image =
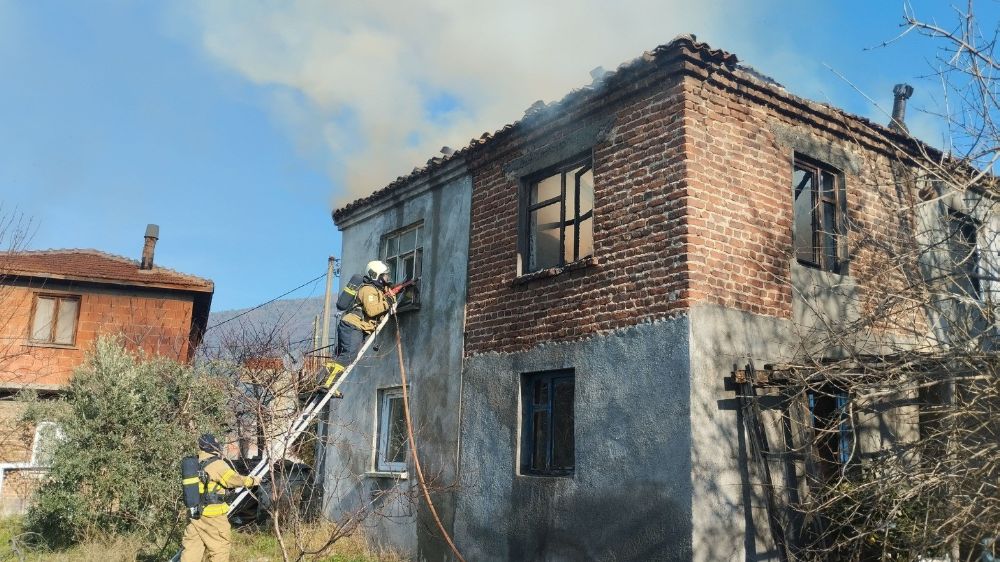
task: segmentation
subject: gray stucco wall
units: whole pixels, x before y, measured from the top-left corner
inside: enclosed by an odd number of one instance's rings
[[[462,425],[461,480],[455,527],[456,542],[467,560],[568,561],[595,560],[690,560],[691,552],[690,416],[688,409],[688,320],[683,318],[633,327],[579,342],[542,345],[522,353],[477,355],[466,359]],[[575,472],[572,477],[540,477],[519,475],[518,454],[520,439],[520,383],[522,373],[566,368],[575,369]]]
[[[443,485],[456,480],[467,263],[472,179],[465,173],[453,173],[450,179],[394,202],[384,209],[343,226],[343,278],[364,270],[367,261],[378,258],[383,235],[423,220],[423,257],[420,310],[399,313],[399,320],[418,450],[425,474]],[[328,418],[329,428],[325,474],[325,511],[333,520],[367,503],[379,513],[364,522],[370,537],[415,559],[433,561],[446,559],[446,545],[439,539],[418,491],[411,461],[407,480],[374,476],[377,399],[379,389],[401,386],[395,343],[395,328],[391,325],[380,336],[377,350],[370,351],[343,385],[344,400],[334,400]],[[451,491],[433,494],[436,507],[446,526],[450,528],[454,515],[454,499]]]

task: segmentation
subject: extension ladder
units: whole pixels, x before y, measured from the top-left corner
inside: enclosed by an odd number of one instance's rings
[[[297,418],[293,420],[285,431],[279,434],[278,443],[274,443],[261,453],[261,458],[248,476],[263,478],[271,470],[273,459],[280,459],[288,449],[306,430],[315,418],[336,393],[341,385],[358,363],[372,346],[377,337],[387,324],[391,316],[395,315],[398,302],[394,302],[389,312],[383,316],[373,333],[366,338],[356,357],[337,378],[333,385],[311,397]],[[238,506],[250,495],[250,490],[246,488],[236,488],[236,498],[231,502],[228,517],[236,513]],[[180,550],[171,560],[171,562],[179,561],[181,554]]]

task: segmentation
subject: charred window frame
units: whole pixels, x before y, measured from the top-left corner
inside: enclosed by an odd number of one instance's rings
[[[423,260],[423,239],[424,233],[423,222],[419,222],[389,233],[383,237],[381,248],[382,261],[389,266],[392,284],[398,284],[410,279],[421,279]],[[419,282],[405,289],[399,298],[399,309],[417,308],[420,302]]]
[[[405,422],[402,387],[378,389],[378,396],[376,460],[375,467],[377,471],[384,472],[403,473],[407,471],[408,441]]]
[[[793,168],[793,241],[796,259],[801,265],[839,274],[846,274],[845,246],[846,236],[846,204],[844,176],[842,172],[821,162],[796,153]]]
[[[593,255],[593,205],[594,191],[593,160],[590,152],[526,177],[523,182],[520,212],[520,253],[522,258],[519,274],[525,274],[549,268],[560,267]]]
[[[819,476],[826,481],[840,474],[849,475],[857,464],[854,452],[855,436],[849,409],[850,397],[847,391],[835,386],[825,386],[819,389],[812,389],[807,392],[810,422],[814,437],[813,445]]]
[[[954,267],[953,272],[955,276],[954,284],[959,291],[978,300],[982,297],[981,274],[981,256],[978,237],[981,223],[969,215],[950,208],[948,218],[948,244]]]
[[[31,321],[29,328],[28,340],[30,344],[72,347],[76,345],[81,299],[80,295],[36,293],[32,304]]]
[[[526,475],[551,476],[573,476],[575,469],[575,431],[574,427],[575,373],[570,369],[522,374],[521,389],[522,407],[520,473]]]

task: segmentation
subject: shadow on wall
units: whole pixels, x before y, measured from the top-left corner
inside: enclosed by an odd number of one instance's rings
[[[508,522],[512,531],[508,535],[508,560],[619,560],[672,561],[691,560],[689,525],[687,521],[687,509],[677,505],[676,500],[664,492],[662,482],[625,482],[618,493],[575,500],[559,506],[559,495],[534,494],[531,500],[536,504],[544,501],[545,506],[534,505],[527,510],[538,513],[572,509],[576,517],[551,517],[547,520],[574,520],[574,528],[554,528],[550,525],[533,526],[527,519]],[[580,528],[589,530],[586,539],[580,536]],[[675,518],[663,518],[664,512],[677,514]],[[590,514],[590,522],[582,518],[581,514]]]

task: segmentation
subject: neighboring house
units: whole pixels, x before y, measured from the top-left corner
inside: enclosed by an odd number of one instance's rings
[[[878,236],[889,237],[915,185],[896,161],[921,147],[901,131],[798,97],[724,52],[680,36],[552,104],[535,103],[520,121],[428,162],[427,166],[332,214],[343,235],[343,270],[348,276],[376,257],[391,261],[398,279],[414,268],[421,279],[419,304],[399,316],[416,438],[424,471],[434,477],[436,510],[467,560],[776,560],[760,486],[749,480],[745,440],[730,379],[735,365],[791,362],[827,329],[859,319],[880,293],[905,280],[880,268]],[[326,505],[331,517],[371,504],[384,516],[371,519],[374,535],[419,560],[452,559],[423,503],[406,499],[416,490],[399,407],[399,376],[392,328],[349,381],[329,415],[332,442],[327,446]],[[920,208],[927,225],[951,217],[954,237],[969,255],[998,225],[967,199],[945,195]],[[903,414],[860,419],[868,447],[883,447],[915,437],[917,429]],[[803,419],[818,424],[836,417],[837,395],[812,395]],[[944,339],[924,317],[926,340]],[[827,462],[838,462],[837,443],[830,441]],[[819,352],[834,358],[844,351],[830,345]],[[967,290],[985,290],[970,280]]]
[[[142,258],[138,261],[93,250],[49,250],[0,253],[0,416],[0,483],[2,495],[1,514],[23,511],[29,486],[14,483],[43,466],[45,440],[59,431],[44,422],[34,429],[17,423],[24,407],[14,397],[22,390],[36,390],[42,397],[56,394],[67,385],[74,369],[81,364],[96,338],[102,335],[121,335],[127,345],[147,353],[189,362],[206,328],[214,286],[211,281],[157,266],[153,261],[158,229],[154,224],[147,228]]]

